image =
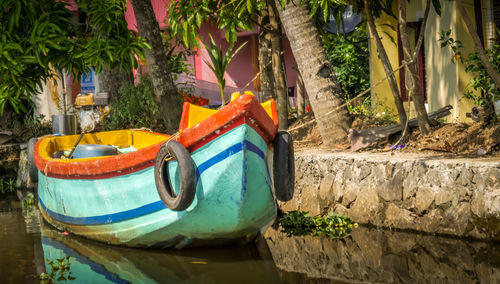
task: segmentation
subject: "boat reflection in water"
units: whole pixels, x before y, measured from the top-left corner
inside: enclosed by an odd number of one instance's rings
[[[41,225],[43,251],[46,262],[46,272],[51,273],[50,266],[47,261],[53,261],[70,256],[70,264],[69,271],[75,279],[74,283],[215,283],[254,283],[258,281],[271,282],[280,282],[277,270],[271,258],[263,259],[259,246],[198,248],[179,251],[165,250],[144,250],[106,245],[70,235],[65,235],[46,224]],[[57,280],[59,274],[53,278]]]

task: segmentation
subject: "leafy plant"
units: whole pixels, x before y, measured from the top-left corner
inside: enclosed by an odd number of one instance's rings
[[[136,86],[129,84],[121,87],[119,92],[120,96],[112,97],[110,103],[111,111],[109,116],[106,116],[103,123],[104,129],[109,130],[128,128],[152,127],[156,122],[159,116],[159,107],[154,98],[154,90],[153,83],[145,77],[142,77],[141,82]]]
[[[233,53],[233,44],[232,42],[224,54],[222,46],[217,46],[211,34],[208,35],[210,39],[209,44],[203,42],[205,47],[208,52],[211,62],[205,61],[206,63],[213,72],[217,79],[220,90],[221,95],[221,99],[223,106],[225,103],[224,95],[223,91],[225,87],[225,80],[224,75],[226,71],[228,66],[232,59],[240,50],[247,42],[242,43]]]
[[[172,33],[181,36],[186,46],[190,48],[194,47],[198,47],[198,33],[202,23],[207,22],[216,23],[219,29],[225,31],[225,38],[230,43],[236,42],[237,38],[237,31],[242,30],[252,30],[255,18],[259,14],[261,9],[266,6],[263,0],[242,0],[232,1],[209,0],[180,0],[176,1],[172,1],[168,9],[169,26],[171,27]]]
[[[34,203],[34,197],[32,193],[28,193],[22,200],[22,208],[25,210],[29,210],[33,209]]]
[[[77,0],[78,8],[87,14],[88,22],[82,26],[74,25],[73,12],[66,8],[67,3],[63,1],[43,0],[5,0],[0,2],[0,117],[3,113],[6,105],[10,105],[16,113],[26,112],[31,97],[39,92],[43,87],[44,82],[55,77],[55,70],[71,70],[77,78],[88,72],[92,65],[98,73],[104,66],[118,67],[125,71],[137,66],[134,53],[143,59],[143,49],[150,47],[132,31],[128,30],[124,15],[126,0],[109,1],[101,0],[97,1],[83,0]]]
[[[450,38],[451,33],[451,31],[452,30],[442,31],[439,33],[439,37],[438,41],[442,43],[440,44],[441,48],[448,46],[451,48],[454,55],[451,59],[453,63],[455,63],[459,60],[462,64],[463,62],[463,58],[462,54],[460,50],[461,49],[463,48],[463,44],[460,40],[456,40],[451,37]]]
[[[439,32],[440,37],[439,39],[442,48],[450,46],[454,55],[452,59],[453,64],[459,61],[465,65],[465,71],[473,74],[474,76],[469,82],[464,96],[465,98],[473,101],[477,105],[485,105],[487,99],[491,105],[493,100],[500,99],[500,88],[493,81],[487,73],[485,68],[479,57],[479,53],[475,52],[469,54],[465,59],[460,50],[463,46],[462,42],[458,40],[454,40],[451,36],[451,30]],[[500,44],[493,39],[489,39],[493,42],[491,49],[485,49],[487,56],[497,72],[500,72]],[[478,90],[481,94],[476,94]],[[497,32],[500,36],[500,31]]]
[[[331,211],[327,216],[320,216],[310,217],[308,212],[290,211],[279,220],[279,223],[285,233],[290,236],[293,235],[297,236],[306,235],[322,236],[336,238],[344,237],[350,233],[352,229],[359,225],[347,217],[336,215]]]
[[[72,273],[70,270],[71,263],[70,260],[71,256],[67,256],[62,258],[57,259],[54,261],[46,259],[46,261],[48,264],[50,272],[48,273],[41,273],[39,276],[40,283],[43,284],[55,283],[61,281],[75,280],[76,278],[71,275]]]
[[[339,35],[325,34],[321,35],[322,43],[328,58],[333,68],[333,70],[345,94],[345,99],[348,100],[352,98],[356,95],[369,88],[370,84],[368,37],[365,25],[359,25],[351,34],[343,35]]]
[[[15,178],[11,177],[13,178],[4,178],[0,179],[0,194],[9,194],[14,192],[15,190]]]
[[[386,104],[384,104],[378,100],[374,100],[370,97],[366,97],[361,103],[348,104],[347,108],[350,113],[359,116],[360,120],[372,122],[378,125],[395,124],[397,123],[396,119],[396,115],[393,110],[389,109]]]
[[[24,126],[30,130],[31,137],[38,137],[52,133],[52,121],[48,120],[48,121],[44,120],[45,115],[39,114],[41,115],[28,115],[24,117]]]

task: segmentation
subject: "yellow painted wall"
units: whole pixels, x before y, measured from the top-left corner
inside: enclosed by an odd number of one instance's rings
[[[428,111],[430,112],[449,104],[453,106],[452,114],[445,119],[449,122],[468,121],[464,115],[474,106],[472,102],[463,98],[468,83],[472,75],[465,72],[465,66],[460,63],[455,64],[451,62],[452,56],[451,47],[441,48],[438,40],[440,31],[451,29],[453,38],[462,41],[464,48],[461,52],[466,55],[474,51],[474,45],[454,1],[441,1],[442,9],[441,17],[437,15],[432,6],[424,36],[424,43],[426,63],[426,88],[428,100]],[[397,31],[385,26],[387,23],[397,28],[397,19],[384,15],[376,21],[378,31],[394,70],[398,67],[398,51],[397,47],[384,32],[389,33],[397,42]],[[392,93],[387,81],[372,90],[375,107],[382,111],[384,107],[390,109],[393,113],[397,114]],[[372,37],[369,43],[371,55],[371,81],[374,85],[386,76],[377,52],[375,42]],[[413,22],[423,17],[425,0],[412,0],[407,7],[407,22]],[[472,21],[474,21],[473,0],[464,0],[464,4]],[[397,15],[398,2],[393,5],[393,11]],[[396,72],[396,79],[399,85],[399,72]],[[414,111],[412,106],[410,116],[414,118]],[[483,0],[483,8],[486,7],[487,0]],[[407,108],[407,101],[404,106]]]
[[[393,18],[383,13],[382,16],[375,21],[377,27],[377,31],[381,39],[393,69],[395,69],[399,66],[398,61],[397,36],[397,32],[386,25],[391,25],[395,29],[397,25],[397,21]],[[394,100],[388,81],[386,79],[384,82],[371,90],[373,106],[378,112],[386,111],[388,110],[394,114],[397,119],[397,112],[395,107]],[[370,53],[370,70],[371,86],[377,83],[381,80],[386,77],[386,74],[380,60],[374,38],[370,35],[369,45]],[[399,84],[399,71],[395,75]],[[394,41],[391,40],[391,36]]]

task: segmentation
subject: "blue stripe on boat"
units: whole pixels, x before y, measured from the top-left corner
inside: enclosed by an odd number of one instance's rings
[[[39,203],[43,210],[52,218],[58,221],[71,224],[80,225],[99,225],[112,223],[140,217],[166,208],[161,200],[141,206],[137,208],[116,213],[96,216],[84,217],[72,217],[55,212],[47,208],[40,198],[38,198]],[[264,152],[251,142],[245,139],[242,143],[238,143],[217,154],[197,167],[196,175],[197,181],[202,173],[214,165],[233,155],[238,153],[244,149],[246,149],[256,154],[260,157],[265,160],[265,156]]]

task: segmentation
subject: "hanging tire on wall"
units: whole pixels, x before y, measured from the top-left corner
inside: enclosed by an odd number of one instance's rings
[[[274,142],[273,171],[274,186],[276,198],[281,201],[288,201],[292,199],[294,191],[295,174],[293,141],[290,133],[286,131],[279,131],[276,136]]]
[[[167,208],[176,211],[181,211],[186,209],[190,206],[194,199],[196,191],[196,177],[194,164],[188,151],[182,144],[174,140],[170,140],[163,144],[160,148],[155,159],[155,182],[160,198]],[[180,174],[180,187],[177,195],[174,191],[169,176],[167,159],[173,156],[177,161]]]
[[[35,145],[37,142],[38,138],[32,138],[28,141],[27,150],[27,160],[28,172],[31,183],[37,183],[38,181],[38,170],[35,165],[34,158],[34,151]]]

